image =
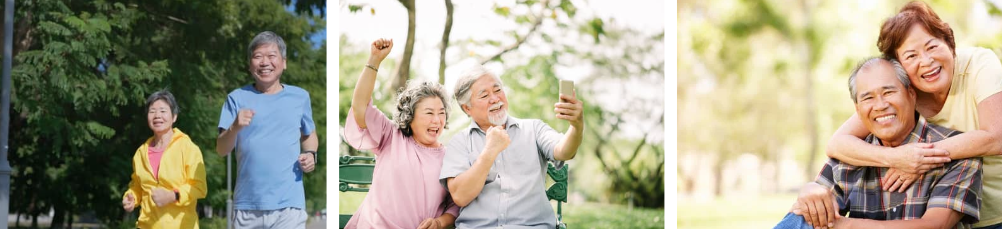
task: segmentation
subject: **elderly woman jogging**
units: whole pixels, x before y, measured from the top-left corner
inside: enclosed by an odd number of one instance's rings
[[[172,94],[166,91],[159,91],[152,94],[147,100],[147,123],[154,135],[139,146],[133,157],[133,171],[128,189],[124,194],[122,203],[125,210],[131,212],[137,205],[142,209],[136,225],[140,228],[198,228],[198,216],[195,210],[198,199],[205,198],[207,190],[204,165],[201,151],[191,140],[188,135],[173,127],[178,118],[179,108]]]

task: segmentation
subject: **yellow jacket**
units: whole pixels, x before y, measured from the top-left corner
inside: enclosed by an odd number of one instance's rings
[[[198,216],[195,210],[197,199],[204,198],[207,191],[205,169],[201,151],[191,140],[188,136],[175,127],[172,138],[161,158],[159,168],[159,181],[154,178],[148,155],[148,146],[153,141],[153,137],[150,138],[139,147],[133,157],[133,172],[129,188],[123,197],[133,194],[141,210],[137,224],[138,228],[198,228]],[[151,195],[153,188],[161,187],[168,190],[178,190],[180,197],[178,201],[161,207],[157,207]]]

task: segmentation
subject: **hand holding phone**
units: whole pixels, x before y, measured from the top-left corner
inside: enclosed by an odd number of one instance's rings
[[[567,96],[576,97],[574,93],[573,85],[573,81],[567,80],[560,80],[559,87],[559,94],[567,95]],[[559,99],[561,102],[565,100]]]
[[[582,102],[577,98],[572,81],[566,80],[561,80],[559,84],[559,96],[560,98],[556,104],[554,104],[554,110],[557,119],[561,119],[569,121],[571,124],[579,129],[583,127],[583,117],[582,119],[583,107]]]

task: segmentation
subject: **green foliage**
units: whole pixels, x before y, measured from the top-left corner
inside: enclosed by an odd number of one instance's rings
[[[590,20],[587,24],[582,26],[581,30],[582,30],[591,35],[594,40],[594,44],[599,44],[601,36],[605,34],[603,27],[604,24],[602,19],[598,18],[593,18],[595,19]]]
[[[351,13],[355,13],[361,10],[362,8],[362,6],[358,5],[348,5],[349,9],[349,10]]]
[[[570,0],[561,0],[559,6],[560,9],[568,15],[568,17],[574,18],[573,17],[575,16],[577,9]],[[532,4],[527,2],[526,4],[527,4],[531,5]]]
[[[226,162],[214,151],[219,113],[228,92],[254,81],[247,73],[247,46],[255,34],[269,29],[284,37],[288,48],[288,68],[282,78],[283,83],[299,86],[309,91],[320,143],[318,169],[305,176],[308,213],[325,207],[326,136],[326,73],[325,44],[314,50],[306,37],[325,28],[320,15],[311,13],[318,7],[323,8],[323,1],[297,1],[295,13],[286,11],[281,2],[265,0],[251,1],[160,1],[140,3],[98,0],[94,1],[27,1],[18,3],[17,18],[27,26],[14,29],[32,34],[14,42],[23,45],[23,51],[16,53],[13,74],[11,163],[15,170],[12,176],[11,211],[36,215],[55,209],[57,222],[68,216],[90,212],[107,225],[134,225],[136,213],[126,214],[121,209],[121,198],[132,173],[131,160],[138,146],[151,136],[146,123],[145,97],[157,90],[168,88],[176,97],[181,109],[176,127],[189,135],[202,151],[206,167],[208,194],[199,204],[213,207],[219,215],[225,209],[226,191]],[[126,215],[134,216],[121,222]]]
[[[493,7],[495,13],[503,17],[508,17],[511,13],[511,11],[509,7],[499,6],[496,3]]]
[[[810,129],[819,117],[810,114],[819,109],[836,109],[840,107],[813,109],[806,105],[813,102],[809,95],[818,91],[810,85],[831,85],[823,83],[810,83],[819,79],[814,70],[831,52],[826,49],[831,36],[830,31],[843,26],[825,19],[818,10],[833,6],[822,3],[816,5],[782,4],[766,0],[733,1],[738,7],[723,14],[730,16],[690,22],[691,26],[679,27],[687,36],[681,38],[680,47],[688,46],[680,51],[679,76],[679,110],[690,111],[679,113],[679,131],[692,134],[679,135],[679,151],[683,153],[711,152],[719,156],[718,160],[723,161],[742,153],[752,153],[771,161],[777,159],[780,149],[796,146],[802,152],[814,152],[807,143],[821,141],[815,136],[830,136]],[[715,7],[718,5],[708,3],[697,7]]]
[[[322,16],[326,14],[326,0],[282,0],[283,5],[294,5],[294,10],[297,14],[318,15]]]

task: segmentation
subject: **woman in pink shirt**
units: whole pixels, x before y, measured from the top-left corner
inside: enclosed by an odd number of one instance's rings
[[[371,98],[379,65],[392,49],[392,40],[379,39],[372,43],[370,57],[354,89],[352,105],[345,123],[345,140],[355,149],[372,151],[377,158],[370,190],[357,211],[347,223],[345,228],[444,228],[453,225],[460,209],[450,199],[446,189],[440,184],[438,178],[446,148],[437,139],[445,128],[448,115],[447,96],[441,85],[431,82],[413,83],[399,94],[395,114],[392,121],[372,105]]]

